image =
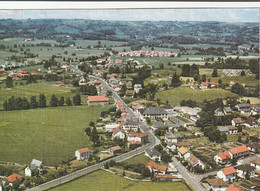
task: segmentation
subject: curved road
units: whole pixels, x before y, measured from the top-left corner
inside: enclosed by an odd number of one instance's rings
[[[53,180],[40,185],[29,189],[31,191],[37,191],[47,189],[54,186],[64,183],[79,177],[100,169],[105,163],[110,161],[113,160],[117,162],[120,162],[140,154],[144,152],[146,149],[150,149],[159,144],[160,144],[160,140],[155,136],[153,134],[150,130],[147,125],[139,120],[140,129],[144,132],[148,133],[148,138],[150,143],[144,146],[116,157],[107,160],[74,172],[62,177]],[[125,108],[131,117],[140,119],[139,118],[133,111],[132,109],[127,106],[116,92],[108,85],[106,81],[101,78],[93,77],[95,76],[90,76],[98,79],[102,81],[102,82],[106,87],[107,89],[111,91],[115,102],[123,102]]]

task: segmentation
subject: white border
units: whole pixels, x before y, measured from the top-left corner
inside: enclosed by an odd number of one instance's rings
[[[32,1],[0,1],[0,10],[13,10],[30,9],[28,10],[37,9],[39,10],[44,9],[54,9],[58,10],[63,9],[140,9],[145,8],[147,9],[152,8],[161,9],[168,8],[166,9],[173,8],[260,8],[260,2],[174,2],[160,1],[162,2],[154,1],[142,1],[130,2],[122,1],[112,2],[106,1],[92,2],[88,1],[84,2],[66,1],[67,2],[51,1],[36,1],[38,2]]]

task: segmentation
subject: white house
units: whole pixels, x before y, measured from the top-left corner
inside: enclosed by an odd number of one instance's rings
[[[234,125],[236,127],[244,124],[244,121],[241,120],[241,118],[233,118],[231,122],[233,127]]]
[[[140,142],[142,144],[146,144],[148,140],[148,134],[146,133],[129,133],[127,139],[129,142]]]
[[[217,177],[221,179],[226,182],[230,180],[231,181],[233,181],[236,177],[236,171],[234,167],[231,166],[229,167],[224,168],[217,172]]]
[[[91,156],[93,156],[93,151],[87,148],[83,148],[81,149],[77,149],[79,150],[75,151],[75,155],[78,161],[79,160],[83,160],[90,157]]]
[[[250,177],[254,177],[255,175],[255,167],[254,167],[249,164],[243,164],[241,165],[235,167],[235,168],[237,172],[237,175],[238,177],[246,179],[247,174]]]
[[[126,137],[124,130],[121,128],[120,127],[112,129],[112,140],[116,138],[123,139]]]
[[[136,93],[140,93],[138,92],[142,89],[142,85],[140,84],[135,84],[134,86],[134,90]]]
[[[112,130],[113,129],[119,127],[119,124],[114,123],[116,124],[109,124],[105,125],[105,129],[107,132],[111,132]]]
[[[250,162],[250,165],[254,167],[255,167],[256,170],[260,172],[260,158],[258,158]]]
[[[228,151],[224,151],[226,152],[218,153],[218,154],[214,156],[214,159],[217,164],[225,164],[231,161],[231,156],[229,152]]]
[[[249,150],[247,146],[245,145],[241,145],[243,146],[237,146],[239,147],[232,148],[229,150],[227,151],[230,153],[231,157],[231,159],[235,158],[239,158],[240,157],[249,155]]]
[[[211,179],[207,180],[208,183],[212,191],[226,191],[227,187],[228,189],[228,184],[222,180],[218,178],[213,178],[215,179]]]
[[[154,161],[150,161],[147,165],[147,168],[151,171],[149,172],[154,172],[156,174],[166,174],[167,172],[167,168],[168,170],[167,166],[163,165],[159,165],[155,164],[155,163]]]
[[[182,147],[178,149],[178,154],[180,157],[185,159],[185,160],[190,157],[192,153],[191,154],[190,150],[185,147]]]
[[[167,142],[177,143],[180,138],[182,137],[181,134],[176,134],[178,135],[173,134],[173,132],[171,131],[167,131],[165,135],[165,142],[169,143]]]
[[[145,151],[145,155],[149,157],[151,159],[155,161],[156,160],[161,161],[161,153],[155,149],[148,149]]]
[[[226,190],[227,191],[242,191],[242,189],[241,189],[237,186],[233,184],[229,186]]]
[[[193,168],[197,167],[195,166],[199,166],[202,168],[200,169],[205,169],[205,166],[203,162],[202,161],[192,154],[188,159],[187,157],[187,161],[189,165]]]
[[[44,169],[44,163],[41,161],[34,159],[33,159],[30,165],[25,168],[25,176],[29,176],[30,177],[36,175],[37,172],[41,173]]]

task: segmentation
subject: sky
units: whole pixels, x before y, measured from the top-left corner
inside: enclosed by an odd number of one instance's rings
[[[186,21],[211,21],[234,22],[259,22],[259,9],[255,8],[249,9],[233,9],[227,8],[229,9],[135,9],[103,10],[0,10],[0,19],[6,19],[10,18],[15,19],[47,19],[51,18],[70,19],[81,19],[104,20],[110,20],[133,21]]]

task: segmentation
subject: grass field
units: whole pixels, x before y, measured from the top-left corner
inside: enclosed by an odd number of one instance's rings
[[[29,110],[17,111],[0,112],[0,118],[2,119],[0,123],[0,141],[1,145],[0,154],[0,161],[16,162],[29,164],[33,158],[43,160],[46,165],[54,165],[62,161],[74,157],[74,152],[79,148],[87,146],[91,148],[91,145],[87,137],[84,133],[84,130],[88,125],[90,121],[95,121],[100,115],[101,111],[107,110],[109,106],[93,106],[89,107],[83,106],[73,106],[69,107],[63,106],[65,107],[50,108]]]
[[[198,102],[202,102],[206,99],[207,100],[212,100],[218,98],[231,96],[234,97],[238,97],[237,95],[225,90],[221,89],[201,90],[194,90],[188,87],[179,87],[164,91],[156,93],[155,99],[160,98],[162,102],[164,102],[165,103],[167,99],[169,102],[169,104],[176,106],[176,105],[180,105],[180,103],[182,100],[186,100],[190,99]]]
[[[52,189],[49,190],[54,191],[65,191],[69,190],[80,191],[97,191],[95,190],[102,191],[123,191],[121,190],[128,191],[159,191],[157,190],[168,191],[172,190],[177,191],[187,191],[191,190],[185,183],[181,182],[137,182],[125,179],[117,175],[112,174],[108,172],[102,171],[100,170],[87,175],[73,181]]]
[[[131,164],[136,164],[141,163],[145,165],[147,165],[151,160],[151,159],[143,154],[139,154],[141,155],[138,155],[129,159],[128,158],[125,162],[124,160],[124,163]]]

